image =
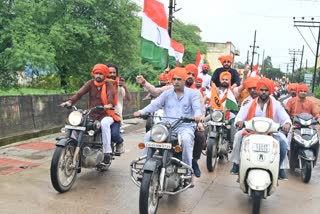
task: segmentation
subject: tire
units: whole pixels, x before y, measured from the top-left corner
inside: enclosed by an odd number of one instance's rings
[[[302,160],[301,178],[304,183],[309,183],[311,178],[312,170],[312,166],[310,161],[308,161]]]
[[[261,201],[263,194],[263,192],[261,191],[252,190],[252,197],[253,201],[252,214],[258,214],[260,213],[260,209]]]
[[[51,182],[55,190],[61,193],[63,193],[69,191],[76,179],[77,173],[77,169],[73,167],[74,168],[71,167],[76,146],[73,144],[69,143],[64,147],[56,147],[53,156],[51,163],[50,172]]]
[[[160,185],[159,184],[159,173],[157,170],[153,172],[144,172],[144,174],[141,183],[140,189],[139,204],[139,208],[140,214],[153,214],[157,212],[159,201],[158,189]]]
[[[294,174],[295,172],[295,167],[296,169],[295,165],[297,165],[295,163],[293,151],[292,149],[290,152],[289,162],[290,168],[290,173]]]
[[[218,157],[217,150],[218,140],[216,139],[210,139],[208,140],[207,149],[207,154],[206,159],[207,157],[207,168],[209,172],[213,172],[216,166]]]

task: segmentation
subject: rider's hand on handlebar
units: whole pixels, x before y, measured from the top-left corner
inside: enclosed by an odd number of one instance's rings
[[[136,113],[135,111],[133,115],[136,117],[140,117],[141,115],[141,113],[137,111]]]
[[[236,127],[239,129],[242,129],[244,125],[244,121],[239,121],[236,123]]]
[[[103,106],[105,107],[104,108],[106,109],[110,109],[114,106],[111,104],[107,104]]]
[[[285,123],[282,129],[286,132],[288,133],[290,130],[291,124],[290,123],[286,123],[286,125]]]
[[[72,105],[73,104],[69,101],[67,101],[62,103],[58,106],[64,107]]]
[[[196,117],[194,118],[195,122],[199,123],[200,122],[202,121],[202,117],[200,116],[201,117]]]

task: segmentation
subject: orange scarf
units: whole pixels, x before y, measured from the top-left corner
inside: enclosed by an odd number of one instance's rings
[[[117,90],[117,81],[115,80],[107,79],[103,82],[101,92],[101,100],[103,105],[107,105],[108,104],[107,99],[107,91],[106,82],[111,81],[112,81],[114,89],[115,89],[113,104],[115,107],[117,104],[117,97],[118,99],[117,93],[118,95],[116,88]],[[109,109],[106,110],[107,115],[111,116],[114,120],[115,121],[119,122],[121,119],[119,115],[115,113],[115,110]],[[95,85],[97,86],[96,83]]]
[[[222,98],[223,99],[220,99],[218,93],[217,93],[219,90],[214,83],[212,83],[211,88],[211,96],[209,104],[211,107],[217,110],[222,110],[224,109],[223,104],[226,99],[227,99],[227,96],[228,92],[226,92]],[[231,88],[227,89],[230,90],[230,89]]]
[[[249,109],[248,116],[247,115],[247,120],[249,120],[253,118],[255,114],[257,105],[257,99],[259,98],[255,98],[252,103]],[[271,118],[269,119],[273,119],[273,105],[272,100],[273,99],[269,98],[269,101],[266,112],[266,117]]]

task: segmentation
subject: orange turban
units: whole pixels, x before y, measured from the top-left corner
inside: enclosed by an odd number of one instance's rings
[[[202,70],[206,69],[210,70],[210,65],[208,64],[203,64],[202,66]]]
[[[245,88],[247,89],[250,88],[257,87],[257,83],[259,80],[259,78],[255,77],[250,77],[246,79],[244,83],[245,84]]]
[[[220,79],[220,83],[222,81],[223,77],[227,77],[229,80],[229,84],[231,81],[232,76],[230,72],[226,71],[225,71],[221,73],[219,77]]]
[[[257,91],[260,91],[261,87],[265,86],[266,87],[267,87],[270,93],[273,94],[275,90],[273,81],[267,78],[264,78],[260,79],[257,83]]]
[[[185,67],[186,73],[192,72],[195,76],[196,78],[198,74],[198,69],[196,65],[194,64],[187,64]]]
[[[173,69],[170,71],[171,75],[171,82],[173,77],[174,76],[178,76],[185,80],[187,79],[187,73],[185,68],[178,67],[174,69]]]
[[[292,91],[292,90],[296,91],[297,89],[298,83],[291,83],[293,84],[289,84],[288,88],[288,92]]]
[[[302,90],[308,92],[308,86],[305,84],[299,84],[297,87],[296,91],[297,91],[298,94],[299,92],[300,91]]]
[[[164,73],[159,74],[159,78],[158,76],[159,81],[163,81],[168,80],[168,75]]]
[[[225,61],[230,61],[232,64],[233,60],[233,56],[231,55],[226,55],[225,56],[221,56],[217,59],[221,62],[222,65]]]
[[[202,83],[204,81],[200,78],[198,76],[195,81],[197,83]]]
[[[104,75],[105,79],[108,74],[109,70],[109,69],[106,65],[102,64],[96,64],[93,68],[91,75],[92,76],[94,76],[96,72],[100,72]]]

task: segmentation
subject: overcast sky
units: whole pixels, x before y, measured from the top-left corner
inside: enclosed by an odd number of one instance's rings
[[[256,52],[260,55],[260,65],[262,61],[263,51],[265,49],[265,57],[270,55],[274,67],[280,67],[285,72],[292,56],[289,55],[289,49],[301,50],[304,44],[304,53],[303,66],[308,58],[308,67],[314,67],[315,57],[303,38],[303,36],[315,53],[316,51],[316,41],[318,37],[319,28],[313,28],[299,27],[302,37],[296,27],[294,27],[293,17],[297,17],[296,20],[302,20],[301,17],[305,17],[305,20],[311,21],[311,17],[314,17],[314,21],[320,22],[320,0],[196,0],[176,0],[176,8],[183,8],[174,14],[175,17],[187,24],[194,24],[200,27],[203,41],[214,42],[222,42],[231,41],[240,51],[240,55],[235,61],[245,62],[247,57],[247,50],[250,52],[249,58],[251,62],[251,55],[252,49],[248,46],[253,45],[254,31],[257,30],[256,43],[259,47]],[[169,0],[159,0],[167,8],[169,4]],[[298,56],[298,61],[296,67],[300,65],[301,56]],[[134,0],[141,5],[143,5],[143,0]],[[256,63],[258,57],[256,53],[254,63]],[[289,67],[290,72],[292,68]]]

